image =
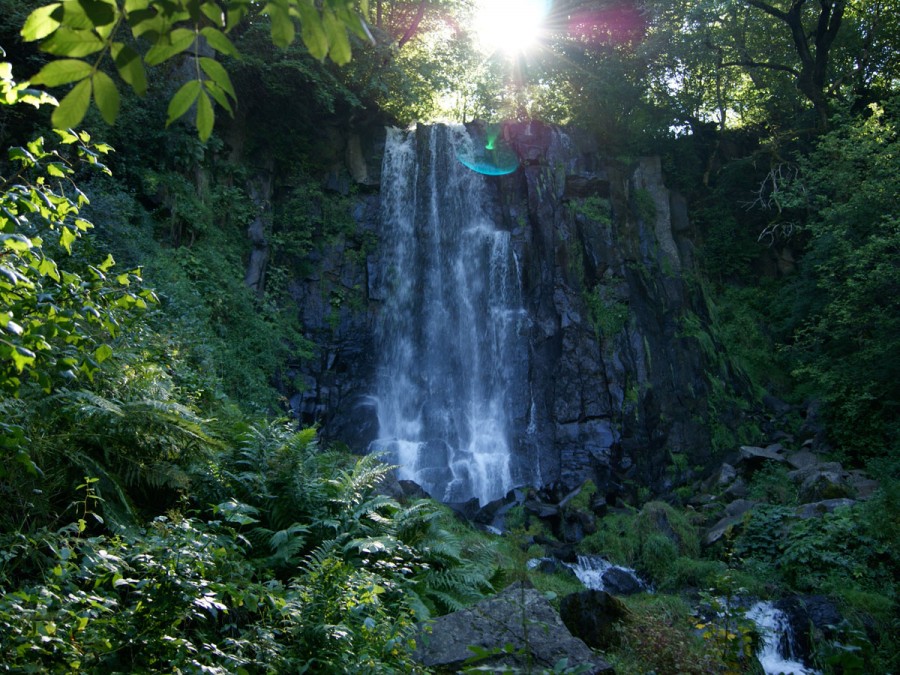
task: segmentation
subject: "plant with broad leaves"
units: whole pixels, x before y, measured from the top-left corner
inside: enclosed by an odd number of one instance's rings
[[[51,87],[74,84],[53,114],[52,123],[61,129],[79,125],[93,100],[105,121],[112,124],[119,113],[120,95],[114,80],[101,68],[110,61],[119,77],[139,95],[147,93],[146,66],[154,67],[178,55],[192,54],[195,75],[178,89],[169,103],[167,125],[194,109],[198,136],[204,141],[211,135],[215,121],[214,102],[232,114],[236,95],[229,74],[217,60],[205,54],[204,44],[221,56],[240,57],[228,34],[242,22],[263,14],[270,20],[272,43],[285,48],[295,40],[298,20],[301,40],[314,57],[345,65],[352,58],[348,30],[364,39],[372,39],[362,15],[367,13],[367,1],[350,0],[270,0],[265,3],[240,0],[64,0],[44,5],[30,14],[21,31],[25,40],[39,42],[42,50],[59,59],[48,62],[30,82]]]
[[[109,172],[100,160],[112,149],[101,143],[94,143],[88,133],[57,130],[55,143],[41,137],[21,146],[9,148],[8,162],[0,168],[0,394],[18,397],[33,391],[48,393],[60,385],[84,378],[92,381],[101,364],[113,355],[111,343],[119,336],[132,315],[157,301],[153,292],[141,288],[139,270],[113,272],[114,260],[110,255],[99,265],[72,264],[62,268],[56,261],[60,255],[71,259],[73,243],[93,225],[79,215],[88,198],[72,179],[77,167],[86,166]],[[37,105],[53,100],[14,82],[9,64],[0,62],[0,73],[4,96],[2,103],[26,102]],[[33,472],[38,471],[27,450],[29,445],[20,426],[0,423],[4,440],[0,446]]]

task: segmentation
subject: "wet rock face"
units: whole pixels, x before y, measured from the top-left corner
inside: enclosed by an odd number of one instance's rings
[[[531,318],[531,390],[534,415],[548,433],[541,445],[542,478],[572,487],[591,477],[604,492],[619,475],[660,487],[669,452],[688,452],[692,464],[705,464],[710,441],[700,421],[706,411],[707,373],[716,370],[694,340],[685,336],[682,328],[686,314],[706,322],[706,306],[689,289],[680,274],[687,264],[680,252],[691,250],[685,236],[689,228],[684,201],[665,189],[658,159],[641,160],[635,167],[624,167],[603,159],[590,138],[533,123],[510,125],[503,132],[522,160],[522,170],[496,181],[497,198],[521,255],[523,292]]]
[[[527,348],[519,357],[527,361],[528,384],[511,393],[513,476],[524,482],[557,483],[570,489],[591,478],[603,494],[629,479],[657,490],[668,487],[666,469],[672,453],[684,453],[688,466],[709,465],[710,444],[705,420],[711,376],[728,382],[708,332],[703,334],[711,347],[702,350],[697,334],[709,321],[705,302],[684,280],[683,273],[690,268],[690,225],[684,200],[666,190],[658,160],[647,159],[626,167],[603,158],[589,136],[534,123],[510,124],[503,129],[503,138],[518,154],[522,166],[514,174],[486,179],[491,203],[487,207],[496,222],[509,231],[520,268],[523,301],[527,312]],[[305,423],[320,422],[324,436],[343,441],[353,450],[364,452],[379,430],[365,395],[372,393],[377,359],[373,351],[373,320],[384,307],[385,280],[391,276],[378,247],[364,259],[348,261],[345,250],[325,250],[315,262],[315,272],[293,286],[304,325],[321,347],[317,360],[303,366],[300,375],[307,388],[291,402]],[[366,149],[385,146],[364,133],[367,143],[352,144],[348,174],[370,187],[378,176],[375,158],[365,156]],[[363,197],[355,215],[361,227],[378,235],[378,194]],[[333,292],[362,293],[361,301],[335,307]]]

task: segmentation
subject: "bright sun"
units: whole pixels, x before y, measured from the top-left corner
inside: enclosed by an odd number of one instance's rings
[[[474,28],[481,48],[488,53],[501,51],[509,55],[514,55],[525,51],[536,44],[542,31],[542,24],[548,11],[549,0],[479,0],[474,20]]]

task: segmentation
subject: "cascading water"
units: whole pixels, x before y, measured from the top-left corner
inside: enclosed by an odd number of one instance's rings
[[[797,659],[794,653],[789,623],[783,612],[775,608],[773,604],[768,602],[757,602],[746,614],[747,618],[755,622],[762,636],[762,647],[757,655],[764,672],[768,675],[819,675],[818,671],[809,668]]]
[[[377,328],[379,364],[374,400],[379,423],[379,437],[371,446],[399,466],[399,477],[414,480],[434,497],[446,502],[463,502],[475,497],[482,504],[505,495],[513,486],[511,430],[514,418],[510,392],[515,388],[524,390],[527,345],[522,328],[527,319],[522,306],[518,268],[508,232],[499,229],[487,214],[485,178],[464,167],[456,158],[472,141],[463,127],[433,126],[410,132],[389,129],[382,174],[382,245],[387,262],[386,297]]]

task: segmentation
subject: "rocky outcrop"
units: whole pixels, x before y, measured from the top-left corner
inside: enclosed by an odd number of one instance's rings
[[[466,609],[435,619],[420,631],[415,656],[419,662],[437,672],[455,673],[468,664],[499,671],[508,668],[541,671],[554,669],[564,658],[567,668],[585,668],[582,672],[594,674],[613,673],[612,667],[596,654],[582,641],[571,634],[546,598],[536,589],[517,583],[495,596]]]
[[[689,222],[684,199],[666,189],[658,160],[647,158],[628,166],[604,158],[593,140],[586,135],[535,123],[507,124],[501,133],[520,158],[521,169],[508,176],[486,178],[492,219],[508,230],[519,264],[527,321],[527,383],[512,393],[514,475],[519,481],[573,488],[589,478],[605,493],[618,494],[629,480],[660,492],[692,477],[668,472],[673,456],[681,456],[686,471],[711,464],[712,452],[708,423],[711,380],[718,380],[718,391],[738,386],[708,326],[708,311],[702,295],[684,278],[692,263]],[[339,247],[321,249],[311,261],[311,273],[291,286],[310,336],[321,346],[318,356],[294,374],[305,386],[290,402],[305,423],[318,422],[325,436],[342,441],[355,451],[365,451],[379,428],[366,396],[372,393],[375,364],[372,339],[373,319],[384,306],[385,257],[376,245],[362,264]],[[382,145],[371,131],[351,134],[343,144],[344,169],[328,178],[336,190],[353,181],[370,188],[379,180],[377,156]],[[378,238],[378,195],[370,194],[360,199],[356,215],[361,229]],[[474,124],[469,132],[478,139],[485,131]]]
[[[629,613],[624,603],[606,591],[588,590],[582,592],[571,594],[563,598],[560,605],[560,615],[567,628],[578,638],[582,640],[589,646],[596,649],[608,649],[619,644],[619,633],[616,628],[628,619]]]

